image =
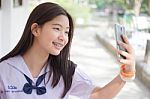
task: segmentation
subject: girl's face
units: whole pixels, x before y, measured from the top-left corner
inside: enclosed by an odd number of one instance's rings
[[[38,26],[37,31],[35,32],[38,32],[36,37],[35,35],[35,41],[38,46],[45,52],[49,54],[56,55],[58,55],[60,52],[65,46],[68,42],[69,25],[69,21],[67,16],[61,15],[60,15],[56,17],[52,20],[47,22],[43,25],[42,26]]]

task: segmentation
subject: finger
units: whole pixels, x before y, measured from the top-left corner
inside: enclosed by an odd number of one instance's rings
[[[133,56],[134,55],[127,53],[129,52],[121,51],[123,50],[118,50],[118,54],[120,54],[125,57],[127,58],[125,59],[134,59],[132,58]]]
[[[120,59],[119,62],[126,65],[127,66],[131,65],[132,61],[131,63],[131,60],[127,59]]]
[[[123,39],[123,41],[127,44],[129,44],[129,40],[128,39],[125,35],[121,35],[121,36]]]
[[[126,52],[132,53],[133,51],[132,46],[119,41],[118,44],[122,47],[128,51]]]

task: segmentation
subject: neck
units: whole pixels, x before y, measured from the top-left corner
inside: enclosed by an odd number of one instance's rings
[[[27,64],[28,67],[33,77],[37,77],[40,73],[42,69],[47,61],[49,54],[45,54],[41,52],[43,51],[38,50],[39,48],[32,46],[23,56],[24,59],[26,64]]]

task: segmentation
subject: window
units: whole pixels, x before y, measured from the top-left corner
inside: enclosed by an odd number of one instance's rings
[[[1,0],[0,1],[0,10],[1,8]]]
[[[15,7],[22,6],[22,0],[13,0],[13,6]]]

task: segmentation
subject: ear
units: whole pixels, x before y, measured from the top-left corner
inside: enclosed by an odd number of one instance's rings
[[[39,25],[37,23],[33,23],[31,26],[31,31],[34,36],[39,36],[40,34],[39,29]]]

